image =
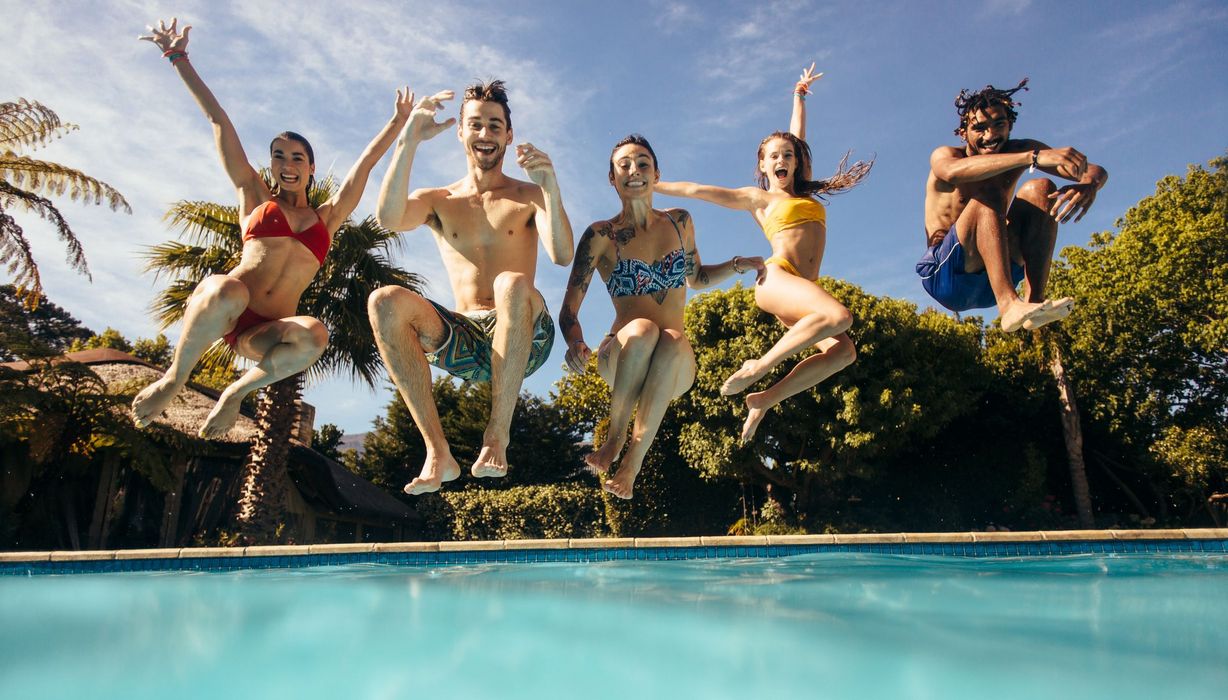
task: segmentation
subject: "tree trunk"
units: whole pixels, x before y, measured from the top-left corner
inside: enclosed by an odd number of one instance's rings
[[[1084,529],[1094,528],[1094,522],[1083,454],[1083,439],[1074,388],[1066,374],[1062,361],[1060,348],[1056,342],[1051,342],[1052,357],[1050,367],[1059,393],[1061,423],[1066,447],[1074,497],[1080,525]]]
[[[303,375],[299,374],[275,383],[264,390],[258,403],[256,420],[257,432],[244,468],[237,520],[239,544],[282,544],[290,542],[289,503],[291,483],[288,474],[288,457],[291,437],[295,431],[299,414]]]

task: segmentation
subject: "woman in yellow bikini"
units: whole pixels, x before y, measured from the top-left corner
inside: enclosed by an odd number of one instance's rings
[[[849,310],[817,284],[826,238],[826,208],[814,197],[846,191],[862,181],[873,163],[859,162],[847,167],[847,155],[833,176],[824,180],[811,180],[811,156],[805,138],[805,97],[822,73],[814,73],[812,65],[803,71],[795,87],[790,132],[774,132],[760,143],[758,151],[758,187],[727,188],[684,182],[659,182],[657,193],[705,200],[725,207],[750,211],[771,245],[773,254],[766,262],[767,279],[755,288],[755,299],[759,308],[777,317],[789,330],[762,358],[749,360],[722,384],[721,393],[729,396],[746,390],[787,358],[813,345],[819,351],[796,365],[784,378],[764,391],[746,395],[748,414],[741,432],[742,442],[750,441],[767,411],[778,403],[812,387],[855,361],[856,349],[846,333],[853,321]]]

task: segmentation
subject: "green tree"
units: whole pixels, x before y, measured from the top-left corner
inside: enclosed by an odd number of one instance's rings
[[[421,277],[393,266],[386,255],[397,234],[378,225],[372,216],[356,223],[348,220],[337,232],[325,262],[302,297],[298,312],[320,319],[330,331],[330,343],[322,358],[305,373],[310,379],[340,373],[373,386],[382,366],[366,314],[366,297],[379,286],[398,285],[418,291],[421,287]],[[189,242],[170,241],[150,248],[146,255],[148,270],[173,278],[152,304],[156,318],[164,328],[182,319],[188,297],[205,276],[228,273],[239,261],[243,246],[237,208],[207,202],[182,200],[167,213],[168,222],[186,236]],[[244,468],[243,491],[239,506],[239,528],[246,541],[273,542],[280,525],[285,524],[289,482],[286,467],[290,437],[297,421],[302,391],[303,374],[267,386],[259,398],[256,421],[258,432]],[[307,192],[310,204],[319,207],[338,188],[332,174],[320,180]],[[233,352],[219,340],[201,361],[207,366],[225,367],[233,363]]]
[[[38,303],[32,308],[22,303],[22,298],[14,284],[0,285],[0,362],[10,362],[23,357],[58,355],[67,351],[74,341],[87,339],[94,334],[69,313],[43,296],[39,296]]]
[[[57,114],[40,103],[20,99],[16,102],[0,103],[0,261],[14,277],[19,296],[28,307],[35,307],[42,292],[41,278],[28,241],[22,228],[9,212],[16,208],[33,212],[52,224],[67,248],[69,266],[90,278],[90,274],[81,244],[54,203],[44,195],[62,196],[67,192],[70,199],[101,204],[104,200],[112,210],[122,209],[131,214],[130,206],[119,192],[109,185],[74,169],[53,162],[37,160],[18,152],[23,149],[35,149],[76,129],[76,125],[61,122]]]
[[[343,459],[342,451],[338,448],[344,435],[341,429],[334,424],[326,423],[318,429],[313,430],[312,449],[339,462]]]
[[[1181,524],[1208,508],[1209,491],[1225,488],[1228,466],[1215,456],[1228,453],[1228,239],[1228,156],[1211,160],[1209,168],[1191,165],[1185,177],[1169,176],[1158,182],[1155,194],[1144,199],[1117,221],[1117,231],[1096,233],[1087,248],[1067,247],[1053,268],[1052,293],[1076,298],[1076,313],[1047,333],[1080,397],[1081,415],[1090,422],[1089,455],[1145,514],[1153,507],[1158,520]],[[1145,498],[1135,496],[1128,485],[1131,481],[1151,491]]]
[[[825,515],[830,523],[848,497],[873,480],[883,465],[917,442],[932,439],[949,423],[972,411],[990,377],[979,361],[982,333],[978,321],[957,322],[945,315],[932,312],[918,313],[910,302],[871,296],[850,284],[825,277],[822,285],[850,309],[857,321],[850,333],[858,348],[858,362],[825,382],[785,402],[764,420],[752,444],[743,447],[736,444],[745,409],[740,398],[720,397],[719,384],[748,357],[761,356],[779,336],[782,328],[754,305],[752,291],[741,287],[705,294],[689,303],[685,326],[697,354],[698,369],[695,387],[677,402],[678,419],[684,426],[679,440],[681,455],[704,476],[728,478],[764,487],[771,498],[806,522]],[[793,364],[779,366],[763,383],[776,382]]]
[[[72,352],[100,348],[112,349],[127,353],[132,353],[134,347],[119,331],[108,326],[101,334],[96,334],[87,339],[74,341],[67,351]]]

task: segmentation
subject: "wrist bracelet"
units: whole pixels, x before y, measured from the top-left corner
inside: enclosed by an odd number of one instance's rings
[[[1038,161],[1039,149],[1034,149],[1032,153],[1031,164],[1028,171],[1030,173],[1034,173],[1038,165]]]
[[[731,261],[731,266],[733,270],[736,274],[740,274],[745,271],[739,267],[738,263],[740,259],[740,256],[735,255]]]
[[[173,65],[182,60],[187,60],[188,56],[186,52],[178,51],[166,51],[163,55]]]

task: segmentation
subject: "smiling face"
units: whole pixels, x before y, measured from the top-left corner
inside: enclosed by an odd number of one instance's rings
[[[308,149],[303,143],[290,138],[278,137],[272,143],[270,147],[271,156],[270,169],[274,184],[285,192],[301,192],[307,189],[310,176],[314,174],[315,167]]]
[[[472,100],[463,104],[462,117],[458,126],[458,137],[464,146],[468,157],[478,168],[484,171],[499,169],[502,164],[504,154],[513,137],[512,131],[508,126],[503,106],[495,102]]]
[[[766,176],[767,183],[770,190],[791,190],[798,167],[798,160],[793,143],[785,138],[772,138],[761,147],[759,171]]]
[[[620,198],[626,200],[651,196],[655,183],[659,181],[659,175],[653,154],[645,146],[634,143],[628,143],[617,148],[611,156],[611,165],[610,182],[615,188]]]
[[[999,105],[991,105],[985,108],[977,110],[968,115],[962,135],[968,147],[969,155],[981,155],[998,153],[1008,140],[1012,126],[1006,109]]]

